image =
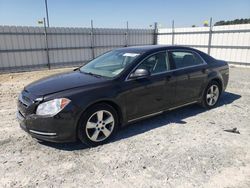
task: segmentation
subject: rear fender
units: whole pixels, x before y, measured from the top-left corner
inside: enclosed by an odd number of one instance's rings
[[[208,74],[207,81],[205,82],[203,87],[200,93],[199,101],[201,101],[204,95],[206,89],[209,83],[213,80],[214,80],[218,81],[221,86],[221,90],[223,90],[224,86],[223,83],[223,79],[221,75],[218,71],[212,71],[212,72]]]

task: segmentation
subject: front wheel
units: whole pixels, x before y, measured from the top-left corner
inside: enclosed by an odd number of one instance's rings
[[[205,107],[209,109],[214,107],[217,103],[221,93],[220,86],[217,81],[213,81],[209,83],[204,93],[202,104]]]
[[[105,104],[97,104],[89,109],[83,116],[79,122],[78,129],[78,136],[81,141],[89,146],[95,146],[103,144],[109,141],[116,131],[118,126],[118,118],[117,113],[114,108],[109,105]]]

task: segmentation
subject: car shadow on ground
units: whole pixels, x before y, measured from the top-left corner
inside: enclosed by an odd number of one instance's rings
[[[113,142],[137,135],[151,130],[162,126],[166,126],[171,123],[174,123],[182,125],[182,124],[186,124],[185,119],[192,116],[205,112],[207,110],[196,104],[184,107],[171,111],[143,120],[137,122],[124,127],[120,130],[118,132],[115,137],[110,141]],[[45,146],[51,147],[62,150],[70,151],[86,149],[89,147],[87,147],[78,141],[79,142],[71,143],[63,143],[65,144],[58,143],[54,143],[46,142],[42,141],[41,144]],[[234,93],[226,92],[224,92],[219,101],[216,108],[220,107],[224,105],[230,104],[241,97],[242,96]]]

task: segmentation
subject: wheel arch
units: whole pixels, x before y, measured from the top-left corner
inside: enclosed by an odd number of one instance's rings
[[[223,89],[224,85],[223,87],[223,82],[221,77],[218,73],[214,72],[212,72],[209,76],[208,74],[208,79],[206,83],[204,85],[203,89],[201,90],[202,92],[200,94],[200,99],[198,100],[202,100],[202,99],[204,95],[204,93],[206,89],[210,82],[215,81],[219,84],[220,93],[222,93]]]
[[[96,102],[90,106],[89,107],[89,108],[95,105],[100,104],[104,104],[102,103],[109,105],[115,109],[117,113],[118,116],[119,126],[122,122],[123,124],[123,116],[121,108],[117,103],[111,100],[103,100]]]
[[[80,114],[80,115],[77,121],[77,128],[79,123],[79,122],[84,115],[87,111],[88,110],[94,106],[100,104],[106,104],[114,108],[117,113],[118,117],[118,121],[119,121],[118,123],[119,127],[122,123],[123,125],[123,115],[121,107],[115,102],[111,100],[105,99],[101,100],[99,100],[94,102],[90,104],[84,109],[82,111]]]
[[[219,85],[220,92],[222,92],[223,88],[223,83],[221,79],[217,77],[212,79],[208,82],[208,84],[213,81],[217,82]]]

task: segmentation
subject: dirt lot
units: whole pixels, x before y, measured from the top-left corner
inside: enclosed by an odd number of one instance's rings
[[[230,81],[227,91],[222,97],[217,108],[207,111],[195,105],[176,110],[132,125],[121,130],[111,143],[98,147],[89,149],[84,147],[80,143],[64,144],[38,143],[20,129],[15,117],[17,95],[24,85],[43,76],[63,71],[67,69],[0,75],[0,187],[90,187],[177,187],[250,187],[250,77],[250,68],[232,68],[230,70]],[[240,134],[236,134],[223,131],[223,129],[239,128]]]

